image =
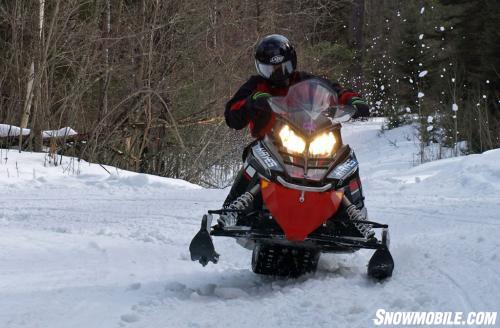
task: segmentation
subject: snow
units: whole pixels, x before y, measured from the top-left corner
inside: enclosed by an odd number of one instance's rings
[[[452,111],[456,112],[457,110],[458,112],[458,106],[455,102],[453,105],[452,103]]]
[[[424,36],[424,34],[420,34],[419,36],[419,40],[422,40]]]
[[[428,73],[428,71],[426,70],[424,70],[420,72],[418,76],[421,77],[423,77],[427,75]]]
[[[427,121],[427,123],[431,124],[432,123],[433,123],[434,118],[432,116],[428,116]]]
[[[439,30],[441,31],[445,31],[445,27],[441,26],[440,26]]]
[[[75,135],[79,134],[76,131],[69,127],[65,127],[58,130],[46,130],[42,132],[42,138],[62,137]],[[8,137],[19,136],[21,133],[21,128],[17,126],[6,124],[0,124],[0,137]],[[26,128],[25,127],[22,131],[23,136],[29,135],[31,130]]]
[[[21,133],[21,128],[13,125],[5,124],[0,124],[0,137],[10,137],[19,136]],[[22,129],[22,135],[29,135],[30,133],[30,129]]]
[[[57,189],[65,188],[82,190],[89,189],[104,189],[110,191],[116,190],[120,191],[124,188],[155,190],[167,187],[185,189],[201,189],[201,187],[182,180],[158,177],[153,175],[141,174],[123,170],[108,166],[103,166],[74,158],[64,157],[57,156],[54,158],[47,154],[25,152],[21,153],[13,150],[0,149],[0,185],[15,190],[22,190],[24,185],[48,191],[53,187]]]
[[[422,7],[420,11],[420,14],[423,14],[425,10],[425,7]]]
[[[426,95],[422,92],[418,92],[417,97],[420,98],[424,97]]]
[[[296,279],[280,279],[255,275],[250,271],[251,252],[236,245],[233,239],[217,238],[214,243],[221,256],[219,264],[205,267],[190,261],[188,247],[190,240],[199,227],[202,213],[220,206],[229,190],[207,190],[183,181],[133,173],[62,157],[62,165],[53,166],[43,154],[0,151],[0,200],[0,327],[25,327],[275,327],[279,326],[296,327],[366,327],[371,325],[377,309],[382,308],[391,311],[494,311],[500,307],[499,245],[500,148],[480,154],[453,158],[412,166],[413,156],[418,150],[414,127],[407,126],[380,133],[381,120],[344,124],[342,138],[356,150],[370,219],[390,224],[391,231],[391,249],[396,262],[394,276],[382,284],[366,279],[366,265],[373,251],[364,250],[354,254],[321,256],[318,272]]]
[[[65,127],[58,130],[49,130],[43,131],[43,138],[60,137],[65,137],[79,134],[76,131],[69,127]]]

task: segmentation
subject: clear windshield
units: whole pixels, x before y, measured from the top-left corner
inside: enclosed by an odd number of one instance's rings
[[[326,82],[319,79],[309,79],[296,84],[290,87],[287,95],[283,97],[272,97],[269,101],[273,111],[298,128],[304,133],[311,134],[330,125],[337,122],[344,122],[351,118],[356,111],[353,107],[340,105],[338,103],[338,95]]]

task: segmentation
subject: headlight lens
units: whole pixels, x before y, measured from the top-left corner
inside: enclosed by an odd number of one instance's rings
[[[292,153],[303,153],[305,149],[306,144],[303,138],[302,138],[295,134],[293,130],[291,130],[289,126],[287,125],[286,125],[280,130],[279,135],[282,143],[285,148]]]
[[[334,134],[331,132],[327,132],[329,133],[324,133],[318,136],[313,140],[309,146],[309,151],[310,155],[315,156],[328,156],[332,154],[336,141]]]

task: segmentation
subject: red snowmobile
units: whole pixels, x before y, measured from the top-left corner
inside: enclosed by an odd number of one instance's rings
[[[219,258],[212,241],[212,236],[234,237],[240,245],[253,251],[252,260],[252,270],[256,273],[269,275],[294,276],[315,271],[321,252],[351,253],[363,248],[376,250],[368,264],[368,276],[381,280],[392,275],[394,264],[389,248],[389,237],[388,226],[368,220],[359,176],[358,161],[350,147],[342,142],[340,123],[349,120],[355,112],[355,108],[338,104],[338,96],[327,83],[319,79],[310,79],[292,86],[286,97],[271,97],[269,102],[277,118],[273,129],[261,140],[256,141],[250,148],[244,164],[245,172],[251,179],[250,188],[226,208],[208,211],[203,217],[200,230],[193,239],[190,245],[191,258],[204,266],[210,261],[217,264]],[[219,215],[218,224],[211,226],[213,215]],[[378,237],[373,229],[382,229]]]

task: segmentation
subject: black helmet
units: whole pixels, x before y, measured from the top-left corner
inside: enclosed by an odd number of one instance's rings
[[[281,35],[273,34],[262,38],[257,45],[255,55],[255,65],[258,73],[264,78],[279,86],[284,86],[288,85],[290,76],[296,68],[297,64],[297,59],[295,49],[287,38]]]

